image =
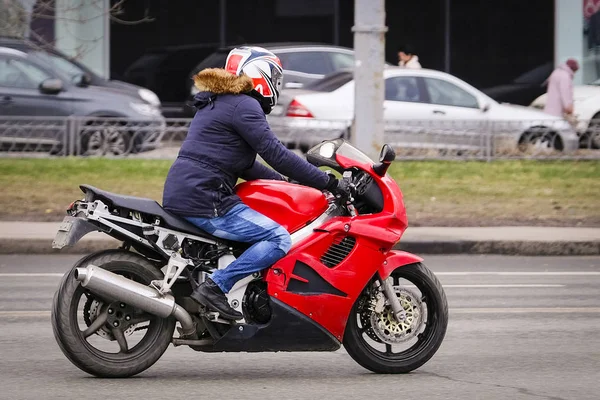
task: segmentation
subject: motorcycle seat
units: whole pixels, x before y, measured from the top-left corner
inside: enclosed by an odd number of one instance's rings
[[[94,200],[98,199],[104,202],[110,203],[109,206],[126,209],[158,217],[163,221],[165,227],[171,229],[181,232],[209,239],[215,240],[216,238],[197,227],[183,218],[179,217],[164,210],[160,204],[156,201],[151,199],[118,194],[105,191],[89,185],[80,185],[80,189],[86,194],[91,193]]]

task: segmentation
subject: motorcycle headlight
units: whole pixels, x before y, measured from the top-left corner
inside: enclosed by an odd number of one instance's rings
[[[145,116],[158,117],[162,115],[159,109],[149,104],[143,103],[129,103],[130,107],[135,111],[140,114]]]
[[[144,88],[140,88],[138,91],[140,98],[149,104],[155,107],[160,107],[161,105],[160,99],[158,97],[155,93],[150,90]]]

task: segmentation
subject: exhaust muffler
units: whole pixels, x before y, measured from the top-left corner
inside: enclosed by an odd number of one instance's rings
[[[80,281],[82,286],[99,295],[107,298],[116,300],[140,309],[151,314],[164,318],[174,316],[180,323],[182,327],[182,336],[189,337],[195,336],[196,332],[195,325],[189,313],[176,303],[173,295],[161,295],[153,288],[133,281],[122,276],[108,271],[94,265],[90,265],[85,268],[76,268],[74,276],[77,281]]]

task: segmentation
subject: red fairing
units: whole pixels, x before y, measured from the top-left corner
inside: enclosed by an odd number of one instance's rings
[[[394,270],[400,267],[421,262],[424,259],[414,254],[402,251],[391,250],[387,255],[385,262],[380,266],[379,270],[379,274],[382,279],[387,279]]]
[[[326,199],[322,192],[316,189],[281,181],[265,180],[257,180],[244,182],[236,186],[236,192],[245,204],[280,224],[291,233],[296,231],[315,219],[326,211],[328,204]]]

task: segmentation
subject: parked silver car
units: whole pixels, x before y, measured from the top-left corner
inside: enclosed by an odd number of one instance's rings
[[[570,151],[578,148],[578,138],[571,125],[565,120],[531,108],[498,103],[462,80],[443,72],[424,69],[414,70],[389,67],[384,70],[385,90],[384,112],[386,141],[401,148],[466,151],[476,152],[493,146],[497,149],[502,146],[509,151],[527,147],[555,151]],[[291,147],[295,145],[305,149],[326,138],[351,135],[355,90],[352,71],[340,71],[300,90],[290,90],[282,94],[278,104],[268,117],[269,122],[282,141]]]

